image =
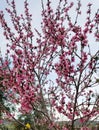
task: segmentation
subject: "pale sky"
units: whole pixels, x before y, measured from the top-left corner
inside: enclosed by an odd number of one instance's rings
[[[33,16],[33,27],[35,27],[39,30],[40,30],[41,14],[40,16],[41,12],[41,0],[27,0],[29,1],[30,11]],[[83,25],[86,14],[86,10],[87,8],[86,6],[88,2],[93,3],[92,10],[92,14],[94,14],[99,7],[99,0],[81,0],[82,2],[82,8],[81,6],[82,12],[82,16],[79,20],[78,22],[82,25]],[[17,7],[17,11],[20,13],[24,12],[23,5],[24,0],[15,0]],[[0,10],[3,10],[5,14],[7,20],[9,21],[9,19],[8,15],[5,10],[5,9],[7,6],[6,2],[5,1],[7,0],[0,0]],[[99,43],[94,41],[94,37],[91,36],[90,39],[91,39],[91,43],[92,47],[91,46],[92,52],[93,52],[98,49],[99,49]],[[4,46],[6,46],[4,37],[2,37],[2,33],[0,33],[0,41],[1,41],[0,45],[3,55],[6,47]],[[71,16],[74,20],[75,16],[75,8],[74,7],[70,13]],[[55,8],[58,2],[58,0],[52,0],[52,4],[53,8]],[[68,0],[69,2],[74,1],[72,2],[77,3],[77,0]],[[46,1],[48,0],[43,0],[46,5]],[[77,5],[73,6],[75,7]],[[1,28],[0,30],[1,32]]]

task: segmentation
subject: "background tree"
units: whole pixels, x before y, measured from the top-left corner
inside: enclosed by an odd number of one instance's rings
[[[98,85],[95,78],[99,64],[98,65],[99,57],[99,49],[93,55],[91,52],[89,35],[98,41],[99,39],[99,32],[98,28],[99,22],[99,11],[98,9],[92,18],[91,13],[91,8],[92,4],[88,3],[85,21],[81,26],[78,20],[82,15],[81,6],[81,2],[77,0],[76,15],[73,20],[69,13],[74,7],[75,3],[71,2],[70,3],[66,0],[60,0],[55,10],[52,8],[50,0],[46,0],[48,1],[45,7],[43,1],[41,1],[42,5],[42,20],[41,27],[42,31],[41,33],[36,29],[33,28],[32,23],[32,16],[29,12],[28,2],[25,0],[24,5],[24,14],[18,15],[16,8],[15,1],[13,0],[11,2],[7,1],[9,7],[5,9],[10,16],[11,20],[11,26],[6,20],[2,11],[0,13],[0,18],[1,26],[4,31],[4,35],[6,39],[9,43],[7,45],[6,57],[12,62],[11,67],[8,66],[9,63],[7,59],[4,63],[5,69],[1,67],[2,73],[4,78],[2,84],[6,87],[7,97],[12,103],[21,105],[19,111],[25,114],[29,113],[37,115],[36,116],[33,121],[34,123],[33,129],[40,129],[36,127],[39,123],[42,127],[42,125],[48,124],[48,128],[56,129],[60,129],[58,125],[54,123],[55,119],[55,112],[58,111],[58,113],[63,114],[70,122],[70,130],[74,130],[76,120],[78,120],[84,128],[87,127],[86,122],[99,116],[99,110],[96,109],[97,101],[93,96],[93,88]],[[34,35],[34,30],[37,34],[36,41]],[[53,79],[52,74],[55,78]],[[63,129],[66,130],[65,126]]]
[[[4,87],[2,81],[3,83],[3,76],[4,75],[0,74],[0,120],[3,120],[3,117],[2,117],[5,112],[4,108],[5,109],[10,110],[7,103],[6,102],[5,89],[5,85]],[[1,66],[3,66],[3,61],[2,57],[0,57],[1,61],[0,65],[0,71],[1,73],[3,68]]]
[[[3,103],[3,93],[1,89],[0,92],[0,103]],[[0,121],[2,118],[2,112],[3,110],[1,104],[0,106]],[[0,88],[1,88],[1,87],[0,86]]]

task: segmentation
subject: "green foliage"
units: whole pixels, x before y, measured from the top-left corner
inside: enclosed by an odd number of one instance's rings
[[[23,126],[16,122],[13,122],[13,130],[23,130]]]
[[[0,130],[8,130],[8,127],[4,125],[0,125]],[[10,128],[10,130],[11,130],[11,129]]]
[[[23,124],[30,123],[30,125],[33,121],[33,119],[32,114],[21,114],[18,118],[19,121],[25,123]]]

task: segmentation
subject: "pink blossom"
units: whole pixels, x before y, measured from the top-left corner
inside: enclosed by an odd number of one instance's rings
[[[3,120],[0,120],[0,124],[4,123],[3,122]]]
[[[70,130],[65,127],[63,127],[62,130]]]
[[[22,50],[18,49],[15,50],[16,54],[21,55],[22,54]]]
[[[91,130],[91,129],[87,127],[83,127],[79,130]]]
[[[92,11],[90,2],[88,5],[88,9],[86,15],[82,15],[81,6],[80,0],[76,4],[67,0],[59,0],[57,7],[53,9],[52,2],[51,0],[47,0],[46,4],[42,2],[42,16],[41,31],[36,30],[33,24],[31,15],[29,11],[29,3],[25,0],[24,5],[24,14],[17,13],[15,1],[10,2],[6,0],[8,4],[11,9],[5,9],[11,18],[11,26],[6,19],[3,11],[0,11],[0,26],[4,37],[8,40],[7,49],[6,53],[5,58],[0,55],[0,84],[2,88],[1,90],[4,91],[6,97],[8,101],[14,104],[20,104],[20,109],[21,113],[34,113],[35,115],[34,109],[37,109],[36,113],[37,111],[42,116],[41,121],[37,116],[34,121],[35,125],[42,123],[41,125],[46,122],[51,128],[56,127],[58,130],[60,126],[53,124],[55,118],[54,116],[56,109],[59,114],[63,114],[71,123],[71,124],[75,124],[75,120],[80,117],[79,121],[84,124],[87,119],[93,119],[94,116],[98,115],[99,112],[97,108],[98,101],[93,99],[92,93],[88,88],[92,86],[92,88],[97,85],[95,82],[94,77],[99,67],[97,56],[98,56],[99,52],[94,49],[94,54],[91,53],[90,47],[92,40],[88,37],[92,35],[96,37],[93,38],[97,40],[99,39],[99,27],[98,29],[99,21],[99,11],[96,12],[94,16],[91,17],[91,13]],[[73,9],[76,8],[75,13],[75,17],[73,20],[71,12],[75,10]],[[86,16],[82,22],[78,22],[81,20],[79,15]],[[82,127],[81,130],[90,130],[86,127]],[[51,115],[53,115],[53,121],[49,120]],[[9,58],[11,61],[11,66],[9,66]],[[65,126],[62,130],[68,130]],[[8,113],[6,113],[10,116],[15,116]],[[37,33],[35,35],[34,29]],[[74,6],[77,5],[77,7]]]

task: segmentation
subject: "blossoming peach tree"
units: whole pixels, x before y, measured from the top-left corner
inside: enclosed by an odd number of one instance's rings
[[[95,14],[91,16],[91,8],[92,4],[90,2],[87,6],[87,11],[85,16],[85,20],[82,25],[78,22],[82,17],[83,10],[80,10],[82,6],[80,0],[71,2],[67,0],[59,0],[57,7],[53,9],[51,0],[47,0],[46,5],[41,1],[42,12],[41,13],[42,18],[41,27],[41,32],[37,29],[33,28],[32,21],[32,16],[29,11],[29,6],[27,0],[25,0],[24,5],[24,14],[18,14],[16,7],[15,0],[10,1],[6,0],[8,6],[5,10],[10,17],[10,22],[7,21],[3,11],[0,11],[0,25],[3,30],[3,34],[8,44],[6,49],[5,58],[1,56],[0,59],[1,62],[0,67],[0,77],[3,77],[1,83],[5,92],[5,96],[7,97],[7,101],[19,106],[18,111],[24,114],[31,113],[31,117],[33,114],[33,124],[30,129],[36,130],[39,128],[36,126],[46,126],[46,129],[65,130],[74,130],[76,120],[80,123],[83,130],[88,129],[86,122],[93,120],[98,117],[99,113],[99,109],[96,105],[99,103],[99,99],[94,97],[94,87],[98,86],[98,81],[96,77],[99,67],[99,50],[95,50],[93,55],[91,48],[91,41],[90,36],[98,42],[99,38],[99,10],[96,10]],[[69,125],[60,126],[57,122],[57,118],[56,117],[57,113],[62,114],[68,123]],[[10,112],[5,109],[5,113],[9,115],[17,121],[14,116]],[[70,11],[71,13],[75,7],[76,4],[76,10],[74,16],[70,15]],[[18,122],[24,126],[26,125],[22,122]]]

